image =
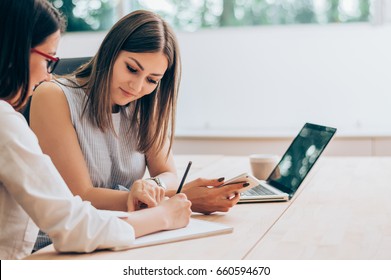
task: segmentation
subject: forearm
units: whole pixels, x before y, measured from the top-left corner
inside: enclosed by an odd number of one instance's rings
[[[146,156],[147,160],[147,165],[149,173],[151,177],[159,177],[160,180],[162,180],[168,189],[176,189],[179,184],[179,180],[177,175],[177,171],[173,157],[171,153],[167,156],[169,142],[167,142],[164,148],[157,150],[148,152]]]
[[[115,190],[102,188],[96,188],[94,187],[80,195],[83,200],[90,201],[92,205],[98,209],[124,211],[128,211],[127,207],[127,203],[129,192]]]
[[[162,173],[154,175],[150,175],[153,177],[157,177],[162,181],[163,181],[166,186],[168,190],[176,190],[178,187],[179,183],[177,174],[174,172],[164,172]]]
[[[167,191],[166,189],[165,196],[170,197],[174,196],[175,195],[177,190],[175,189],[168,189]]]
[[[130,224],[133,228],[135,232],[135,237],[139,237],[145,235],[158,231],[168,229],[168,222],[161,208],[159,207],[154,207],[139,211],[135,211],[130,214],[128,218],[126,218],[126,222]]]

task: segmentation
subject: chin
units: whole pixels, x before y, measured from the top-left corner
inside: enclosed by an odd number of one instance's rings
[[[129,101],[125,102],[116,102],[115,105],[119,107],[128,107],[132,101]]]
[[[117,104],[115,105],[122,106],[120,107],[125,106],[131,102],[132,101],[124,101],[116,103]]]

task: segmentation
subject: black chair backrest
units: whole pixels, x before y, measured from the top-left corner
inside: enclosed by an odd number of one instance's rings
[[[86,63],[91,60],[92,57],[80,57],[76,58],[64,58],[60,60],[53,73],[57,75],[64,75],[72,73],[74,71],[80,66]]]
[[[86,63],[91,60],[92,57],[79,57],[77,58],[65,58],[60,60],[53,73],[53,74],[58,75],[64,75],[72,73],[74,71],[80,66]],[[30,97],[27,102],[25,107],[23,108],[21,112],[29,125],[30,109],[31,101],[31,97]]]

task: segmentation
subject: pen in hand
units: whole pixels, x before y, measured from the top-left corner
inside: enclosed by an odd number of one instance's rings
[[[176,194],[180,193],[183,186],[188,173],[190,168],[192,164],[192,161],[189,161],[189,162],[186,169],[182,179],[179,186],[177,191]]]

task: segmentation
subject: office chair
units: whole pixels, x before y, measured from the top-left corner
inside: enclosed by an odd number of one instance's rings
[[[75,58],[66,58],[62,59],[59,61],[57,66],[53,72],[53,74],[58,75],[64,75],[72,73],[74,71],[80,66],[88,62],[93,57],[79,57]],[[29,124],[30,109],[31,101],[31,97],[30,97],[21,112],[25,118],[28,124]]]
[[[80,66],[86,63],[91,60],[92,57],[79,57],[75,58],[64,58],[60,60],[58,64],[53,73],[53,74],[58,75],[64,75],[72,73],[74,71]]]

